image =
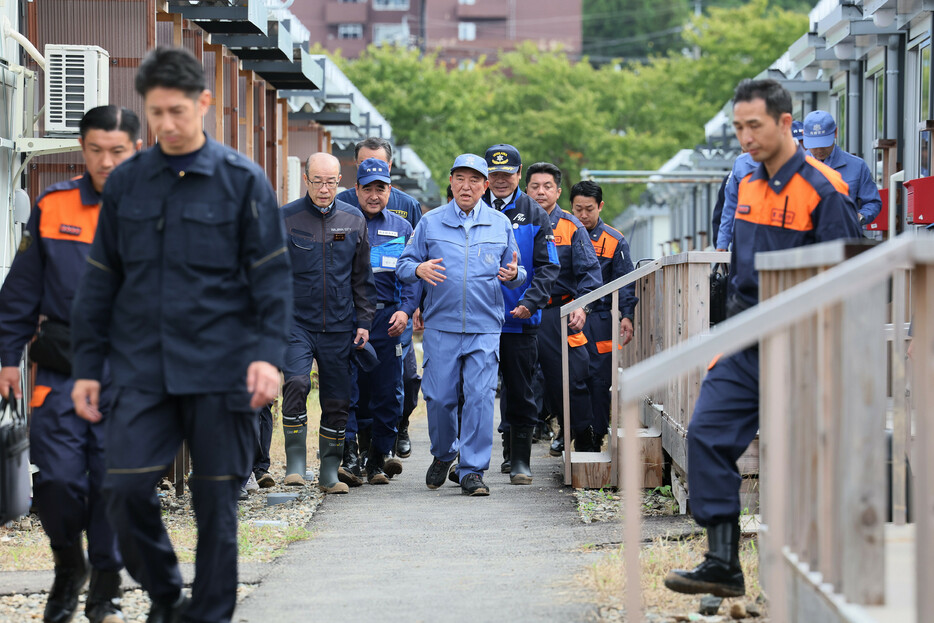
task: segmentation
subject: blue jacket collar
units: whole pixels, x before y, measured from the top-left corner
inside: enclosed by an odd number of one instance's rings
[[[779,170],[775,175],[770,178],[764,164],[760,163],[752,175],[751,181],[760,180],[766,180],[769,186],[776,194],[780,194],[793,176],[805,164],[805,151],[799,147],[794,154]]]
[[[441,208],[442,212],[442,223],[448,226],[456,228],[460,227],[462,223],[456,212],[461,209],[457,205],[455,200],[453,200]],[[473,209],[477,212],[475,225],[488,225],[492,224],[492,220],[488,211],[493,209],[481,199],[477,206]]]
[[[77,181],[77,185],[79,189],[82,205],[89,206],[95,206],[101,203],[101,196],[95,189],[89,172],[85,172]]]
[[[224,151],[223,146],[205,133],[205,143],[200,150],[196,159],[185,171],[185,173],[196,173],[208,176],[213,174]],[[154,177],[164,170],[168,170],[174,174],[169,164],[165,158],[159,146],[155,145],[144,152],[141,156],[149,171],[150,178]]]

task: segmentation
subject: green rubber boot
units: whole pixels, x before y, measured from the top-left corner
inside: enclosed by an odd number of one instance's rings
[[[321,491],[331,494],[345,494],[349,492],[349,486],[339,480],[338,473],[343,457],[344,431],[331,429],[321,425],[319,432],[319,446],[320,466],[318,478],[318,486]]]
[[[303,486],[306,469],[306,452],[307,424],[291,425],[283,423],[284,441],[284,446],[286,454],[286,476],[283,482],[288,486]]]

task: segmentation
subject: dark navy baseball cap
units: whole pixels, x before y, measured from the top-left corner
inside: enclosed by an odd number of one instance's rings
[[[368,158],[359,165],[357,173],[357,182],[360,186],[364,186],[374,181],[382,181],[391,185],[391,180],[388,163],[375,158]]]
[[[358,349],[354,343],[351,347],[351,358],[356,365],[365,372],[369,372],[375,369],[380,364],[378,357],[374,348],[368,340],[362,349]]]
[[[507,144],[499,144],[489,147],[485,154],[485,159],[488,166],[489,173],[498,172],[504,172],[512,174],[516,173],[522,165],[520,154],[516,148]]]
[[[471,169],[481,174],[484,178],[488,178],[488,167],[485,159],[477,155],[468,153],[459,155],[451,168],[451,173],[460,168],[466,168]]]
[[[792,135],[795,140],[798,141],[802,140],[804,135],[804,124],[800,121],[794,120],[792,124]]]
[[[817,110],[808,114],[804,121],[804,147],[808,149],[829,147],[833,145],[835,141],[836,125],[834,120],[830,113],[821,110]]]

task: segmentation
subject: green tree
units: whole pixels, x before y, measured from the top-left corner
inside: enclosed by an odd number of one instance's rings
[[[679,50],[683,45],[681,32],[690,15],[689,0],[671,0],[662,3],[652,0],[587,0],[582,3],[582,25],[583,51],[592,61],[603,62],[618,58],[644,60],[651,56],[664,54],[671,50]]]
[[[692,18],[685,32],[685,44],[699,53],[695,57],[673,52],[653,58],[647,63],[608,63],[595,68],[587,61],[576,62],[561,52],[540,52],[531,42],[501,55],[495,64],[445,65],[433,54],[420,55],[414,50],[372,46],[357,60],[336,59],[348,76],[392,124],[397,143],[409,143],[431,170],[435,181],[443,188],[454,156],[467,151],[482,154],[488,145],[507,141],[521,150],[524,162],[551,161],[564,171],[566,194],[583,169],[656,169],[679,150],[704,142],[704,125],[730,97],[739,80],[760,73],[807,29],[807,16],[769,7],[767,0],[753,0],[735,8],[711,8],[708,14]],[[640,187],[606,187],[608,220],[637,197]]]

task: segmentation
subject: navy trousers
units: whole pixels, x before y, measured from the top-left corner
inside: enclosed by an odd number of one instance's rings
[[[689,492],[691,511],[698,525],[706,527],[738,518],[741,512],[739,491],[741,483],[741,476],[736,462],[755,437],[759,426],[759,361],[757,345],[715,362],[704,379],[687,434]]]
[[[544,381],[545,407],[563,423],[563,395],[562,382],[560,306],[542,309],[542,320],[538,335],[538,354]],[[587,383],[587,379],[590,373],[590,360],[585,343],[577,346],[568,346],[570,417],[572,431],[579,431],[593,425],[593,418],[590,394]],[[575,334],[569,332],[569,340],[583,339],[582,331]]]
[[[195,572],[191,604],[184,616],[186,621],[207,622],[230,622],[235,607],[237,583],[237,504],[240,485],[249,475],[255,448],[255,412],[249,405],[250,397],[245,390],[226,393],[175,396],[122,387],[118,392],[107,425],[108,446],[107,469],[104,485],[108,514],[116,532],[127,569],[155,601],[172,601],[183,587],[176,556],[161,519],[161,508],[155,487],[184,440],[188,442],[193,468],[189,483],[198,532]]]
[[[584,330],[587,340],[587,348],[590,359],[590,372],[588,376],[587,383],[591,398],[595,434],[604,435],[608,432],[610,417],[611,400],[610,392],[612,377],[612,316],[609,310],[595,311],[588,315]]]
[[[313,361],[317,361],[318,369],[319,400],[321,411],[321,424],[326,427],[341,431],[346,428],[351,399],[351,375],[350,352],[353,337],[351,332],[311,332],[298,327],[293,327],[286,353],[286,362],[284,371],[283,404],[282,410],[284,423],[291,425],[305,424],[307,417],[307,398],[311,388],[310,375]]]
[[[376,368],[368,372],[355,366],[355,396],[347,426],[347,436],[353,438],[358,431],[358,426],[370,425],[372,429],[371,439],[377,450],[383,454],[389,454],[393,448],[398,424],[401,418],[404,398],[403,383],[403,352],[400,337],[388,337],[388,320],[397,310],[396,306],[377,310],[372,326],[370,342],[376,352],[379,362]]]
[[[105,471],[105,427],[103,423],[93,424],[78,417],[74,410],[71,395],[73,381],[63,374],[39,367],[32,399],[32,413],[30,427],[30,458],[40,470],[33,476],[34,501],[40,520],[53,549],[63,549],[81,541],[82,532],[87,531],[89,560],[95,568],[106,571],[117,570],[123,566],[117,547],[116,537],[106,516],[105,504],[101,493]],[[109,418],[111,391],[105,386],[101,401],[101,412]]]
[[[511,426],[532,427],[539,422],[539,409],[533,389],[533,381],[538,365],[538,347],[536,334],[508,333],[503,332],[500,337],[500,371],[502,378],[502,385],[500,401],[501,422],[498,432],[507,432]]]

